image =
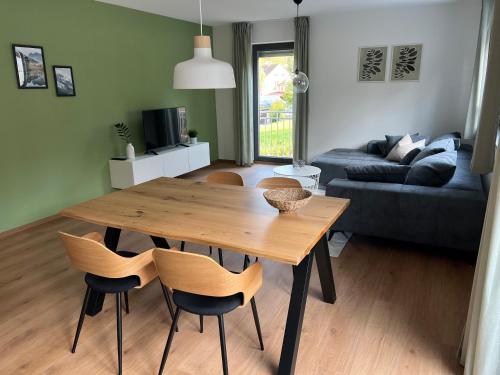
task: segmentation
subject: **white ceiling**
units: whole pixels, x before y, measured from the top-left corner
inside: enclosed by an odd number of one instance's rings
[[[202,0],[204,24],[211,25],[216,25],[233,22],[246,21],[260,21],[295,17],[296,7],[292,0]],[[303,0],[299,14],[312,16],[327,11],[364,9],[382,7],[428,5],[432,4],[458,2],[462,0]],[[102,2],[112,4],[161,15],[195,22],[199,21],[199,13],[198,0],[96,0]]]

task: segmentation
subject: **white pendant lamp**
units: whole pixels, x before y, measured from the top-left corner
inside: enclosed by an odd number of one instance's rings
[[[292,81],[294,89],[294,92],[299,94],[304,93],[306,93],[309,87],[309,81],[308,77],[304,72],[300,71],[298,66],[297,66],[294,72],[292,77]],[[297,19],[299,16],[299,7],[302,2],[302,0],[293,0],[294,2],[297,6]]]
[[[174,73],[174,89],[227,89],[236,87],[233,68],[230,64],[213,58],[212,55],[210,36],[204,36],[203,32],[201,0],[199,0],[200,18],[200,35],[194,37],[194,57],[190,60],[179,63],[175,66]]]

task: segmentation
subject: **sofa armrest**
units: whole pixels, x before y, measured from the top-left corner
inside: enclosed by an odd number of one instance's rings
[[[326,195],[351,199],[351,204],[347,211],[334,226],[334,229],[363,234],[403,240],[421,243],[428,243],[432,245],[466,249],[476,249],[479,243],[486,206],[486,198],[483,192],[421,186],[388,183],[368,182],[334,179],[327,186]]]
[[[372,154],[382,154],[380,147],[380,144],[385,143],[386,143],[386,140],[372,140],[367,143],[367,147],[366,149],[367,153]]]

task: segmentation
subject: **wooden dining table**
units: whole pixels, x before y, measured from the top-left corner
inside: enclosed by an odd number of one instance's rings
[[[216,184],[173,178],[161,178],[122,190],[114,192],[61,210],[60,215],[100,225],[106,227],[105,244],[111,250],[116,251],[122,229],[148,234],[156,247],[170,249],[167,239],[179,240],[223,248],[244,254],[291,265],[293,269],[293,281],[279,365],[277,374],[294,374],[313,261],[315,256],[317,265],[324,302],[334,304],[336,299],[335,286],[328,246],[327,232],[349,205],[349,200],[313,195],[308,204],[292,214],[281,214],[266,202],[262,189]],[[86,313],[94,316],[101,311],[104,299],[104,294],[92,292]]]

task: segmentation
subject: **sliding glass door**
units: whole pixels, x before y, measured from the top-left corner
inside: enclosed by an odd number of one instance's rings
[[[254,106],[254,134],[255,160],[277,161],[290,162],[293,157],[293,97],[292,74],[294,67],[293,43],[276,43],[274,44],[266,44],[254,45],[253,50]]]

